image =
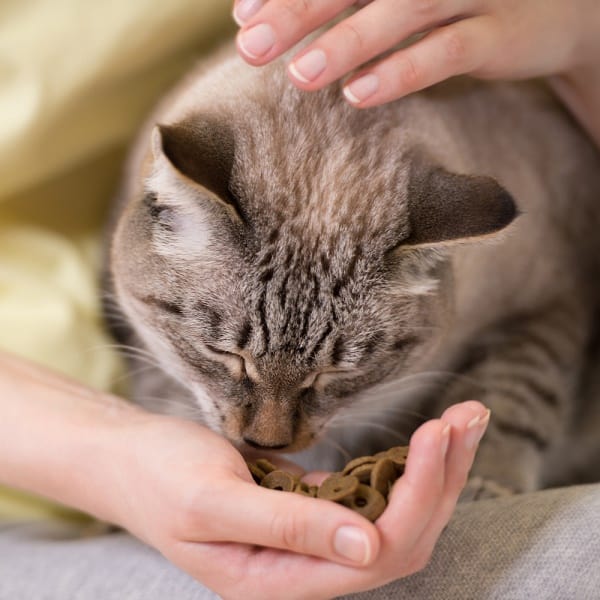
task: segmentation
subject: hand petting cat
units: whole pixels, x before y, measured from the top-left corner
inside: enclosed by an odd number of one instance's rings
[[[545,0],[376,0],[358,2],[351,0],[236,0],[233,16],[242,28],[237,38],[238,50],[245,61],[257,66],[268,63],[321,26],[340,16],[343,11],[356,5],[360,8],[317,37],[293,57],[289,65],[289,77],[297,87],[309,91],[318,90],[360,68],[344,85],[344,95],[351,104],[363,108],[379,105],[432,85],[455,75],[466,74],[485,79],[520,79],[550,75],[555,90],[596,141],[600,145],[600,119],[596,107],[600,101],[600,4],[594,0],[564,0],[553,2]]]

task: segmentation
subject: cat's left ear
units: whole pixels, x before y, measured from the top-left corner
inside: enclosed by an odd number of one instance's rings
[[[487,236],[500,231],[510,224],[518,214],[517,206],[511,195],[492,177],[467,175],[452,173],[440,167],[422,171],[411,179],[408,191],[409,235],[402,243],[401,247],[435,246]]]
[[[168,125],[157,125],[152,134],[152,150],[155,160],[167,160],[183,182],[198,186],[211,193],[212,198],[241,218],[240,210],[236,200],[230,192],[230,183],[235,153],[233,132],[227,124],[206,118],[191,119]]]

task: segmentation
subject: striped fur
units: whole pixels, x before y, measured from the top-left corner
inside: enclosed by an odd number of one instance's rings
[[[234,57],[192,75],[159,109],[144,130],[133,154],[114,222],[111,246],[109,290],[128,325],[117,328],[122,341],[150,353],[158,368],[132,376],[134,398],[147,406],[201,420],[238,444],[296,451],[313,444],[344,415],[370,415],[367,420],[403,435],[417,423],[405,418],[409,411],[434,416],[451,403],[476,397],[491,407],[494,417],[474,471],[510,489],[522,491],[540,487],[546,458],[565,435],[577,410],[578,386],[594,321],[596,302],[594,248],[600,217],[600,161],[597,154],[544,88],[534,84],[485,84],[458,80],[381,108],[358,112],[343,103],[335,86],[311,95],[289,87],[281,64],[254,71]],[[353,454],[396,442],[355,421],[340,436]],[[406,378],[431,382],[431,373],[444,373],[434,391],[418,385],[404,394]],[[515,215],[513,198],[522,214],[509,226]]]

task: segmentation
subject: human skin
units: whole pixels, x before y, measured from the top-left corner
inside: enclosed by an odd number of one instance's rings
[[[357,3],[353,0],[237,0],[233,15],[241,26],[237,39],[239,53],[248,63],[258,66],[267,64],[322,25],[337,17],[347,8],[358,4],[361,8],[318,36],[290,59],[289,74],[294,85],[306,91],[315,91],[351,73],[343,88],[345,98],[359,109],[383,104],[456,75],[465,74],[484,79],[520,79],[546,76],[559,96],[600,146],[600,4],[595,0],[384,0]],[[387,52],[411,36],[425,33],[400,51]],[[365,62],[376,59],[365,68]]]
[[[387,511],[373,524],[348,509],[328,501],[263,489],[254,483],[242,457],[224,438],[193,422],[149,413],[116,397],[93,391],[37,366],[0,353],[0,483],[45,496],[125,528],[164,554],[169,560],[227,599],[325,598],[376,587],[424,568],[439,536],[451,516],[489,418],[489,412],[478,402],[466,402],[449,408],[439,419],[428,421],[412,435],[406,473],[396,482]],[[314,481],[318,474],[306,475]]]

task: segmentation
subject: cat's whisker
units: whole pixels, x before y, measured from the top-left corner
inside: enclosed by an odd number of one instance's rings
[[[411,374],[379,385],[373,388],[363,396],[357,400],[355,405],[372,404],[390,402],[399,402],[399,397],[420,386],[427,387],[427,386],[434,387],[438,385],[446,387],[454,381],[461,381],[472,384],[484,391],[485,387],[482,383],[471,377],[461,374],[448,371],[423,371],[425,372]]]
[[[349,426],[352,427],[366,427],[382,431],[403,442],[407,442],[407,437],[395,430],[382,424],[363,420],[355,422],[356,421],[344,421],[341,419],[333,423],[328,424],[330,429],[343,429]]]
[[[132,370],[127,370],[127,372],[113,379],[111,383],[113,386],[136,375],[152,370],[156,370],[156,365],[152,364],[146,364],[146,365],[136,369]]]
[[[346,462],[352,460],[352,455],[345,449],[344,449],[342,445],[336,442],[326,435],[325,435],[319,440],[322,442],[336,450],[341,454]]]
[[[92,346],[87,350],[94,351],[100,349],[109,349],[118,351],[125,350],[147,356],[152,357],[154,356],[151,352],[140,347],[128,345],[126,344],[111,343],[107,344],[100,344]]]
[[[152,412],[163,414],[176,414],[179,416],[193,420],[202,421],[205,416],[201,408],[190,403],[170,398],[145,395],[137,399],[139,403]],[[177,413],[171,413],[167,410],[170,408],[176,409]]]
[[[161,368],[161,366],[154,355],[150,352],[141,348],[122,344],[103,344],[91,347],[86,350],[88,352],[94,352],[107,349],[110,350],[114,350],[122,356],[133,358],[152,364],[157,368]]]
[[[373,407],[373,410],[355,410],[351,408],[345,410],[342,416],[356,417],[358,418],[367,416],[380,417],[385,413],[391,413],[395,416],[407,417],[407,421],[416,417],[420,420],[423,421],[430,419],[425,414],[410,410],[403,407],[385,407],[381,408]]]

